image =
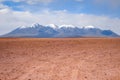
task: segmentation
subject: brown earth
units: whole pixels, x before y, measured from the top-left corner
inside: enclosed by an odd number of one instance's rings
[[[111,38],[64,38],[44,39],[39,39],[33,38],[35,39],[29,38],[1,38],[0,41],[0,80],[120,80],[120,38],[113,39]]]

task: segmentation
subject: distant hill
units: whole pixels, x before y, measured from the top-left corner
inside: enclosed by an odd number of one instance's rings
[[[59,26],[52,24],[44,26],[39,24],[34,24],[34,25],[26,27],[26,26],[19,27],[12,31],[4,35],[1,36],[4,37],[28,37],[43,38],[55,38],[60,37],[58,38],[67,37],[119,37],[119,35],[110,30],[102,30],[98,28],[92,27],[94,26],[90,26],[82,27],[82,28],[72,25],[63,25]]]

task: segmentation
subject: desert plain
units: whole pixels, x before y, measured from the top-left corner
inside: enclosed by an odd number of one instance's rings
[[[120,80],[120,38],[0,38],[0,80]]]

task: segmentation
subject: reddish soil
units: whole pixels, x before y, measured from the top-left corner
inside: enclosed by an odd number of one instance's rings
[[[24,38],[1,38],[0,41],[0,80],[120,80],[120,38],[113,39],[111,38],[61,38],[48,39]]]

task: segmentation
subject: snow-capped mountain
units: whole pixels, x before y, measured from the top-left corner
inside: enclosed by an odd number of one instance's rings
[[[72,25],[64,25],[58,26],[54,24],[44,25],[46,26],[38,24],[34,24],[30,26],[25,26],[19,27],[16,29],[2,36],[3,37],[32,37],[47,38],[62,37],[118,37],[118,35],[112,31],[110,30],[102,30],[98,28],[93,27],[95,26],[90,26],[80,27]]]
[[[88,28],[94,28],[96,27],[89,25],[91,26],[89,26],[82,27],[88,29],[86,28],[90,29]]]
[[[71,25],[64,25],[66,24],[59,26],[59,28],[65,27],[66,28],[75,28],[77,26]]]
[[[56,25],[54,24],[49,24],[44,27],[50,27],[54,29],[60,28]]]

